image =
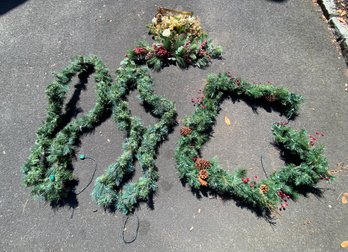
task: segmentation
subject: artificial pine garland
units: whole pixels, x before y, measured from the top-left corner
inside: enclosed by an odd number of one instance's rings
[[[142,42],[135,48],[128,51],[127,57],[121,62],[121,66],[116,72],[117,77],[114,83],[103,63],[95,56],[77,57],[60,73],[56,74],[56,79],[47,87],[46,94],[48,98],[48,117],[37,132],[37,139],[28,159],[22,168],[24,175],[24,185],[32,187],[33,194],[51,202],[65,198],[72,189],[70,183],[73,179],[72,160],[81,135],[92,130],[111,112],[118,127],[126,132],[127,137],[123,145],[123,152],[116,162],[110,165],[104,174],[97,179],[92,195],[98,204],[105,207],[115,207],[125,213],[130,213],[139,201],[148,199],[150,194],[157,189],[158,172],[155,165],[156,152],[159,145],[167,136],[171,127],[175,124],[176,113],[174,103],[154,94],[152,80],[148,72],[149,68],[158,71],[171,64],[184,68],[191,66],[204,67],[208,66],[212,58],[221,58],[222,48],[213,46],[207,34],[203,30],[197,17],[159,9],[152,23],[148,27],[156,42],[151,46]],[[290,119],[297,114],[302,97],[289,92],[285,89],[266,84],[254,85],[233,77],[228,74],[211,75],[204,90],[205,97],[200,101],[193,116],[186,118],[176,152],[176,159],[180,177],[195,188],[206,186],[222,194],[232,195],[269,212],[284,198],[297,198],[301,186],[313,186],[319,179],[332,177],[327,173],[327,162],[321,146],[313,147],[313,139],[309,140],[305,130],[296,131],[282,124],[273,125],[272,130],[277,144],[282,148],[298,156],[302,163],[298,165],[290,164],[260,182],[250,181],[243,169],[230,174],[222,169],[215,160],[205,160],[199,157],[200,148],[208,139],[208,133],[212,128],[219,110],[219,105],[226,96],[233,95],[243,98],[258,99],[281,105],[286,116]],[[65,96],[72,78],[78,73],[89,72],[95,71],[97,96],[95,107],[85,115],[66,125],[62,123],[62,112]],[[152,114],[159,118],[159,122],[145,129],[140,119],[131,115],[126,97],[131,89],[138,89],[142,102],[152,108]],[[134,172],[134,163],[137,159],[145,174],[135,183],[126,183],[125,176]]]
[[[49,102],[47,119],[38,130],[35,144],[27,161],[22,168],[24,175],[24,184],[32,189],[32,194],[53,203],[65,198],[72,189],[73,177],[72,160],[81,135],[92,130],[105,119],[105,115],[111,112],[118,127],[126,132],[127,137],[123,145],[123,152],[116,162],[110,165],[104,174],[97,179],[92,195],[98,204],[105,207],[115,207],[126,214],[132,212],[139,201],[148,199],[150,194],[156,190],[158,175],[155,160],[159,144],[166,139],[171,128],[175,123],[176,112],[174,103],[154,93],[152,80],[148,72],[149,68],[158,71],[171,64],[184,68],[191,66],[204,67],[208,65],[212,58],[221,58],[222,48],[213,46],[207,34],[203,30],[197,17],[185,14],[180,14],[160,8],[149,29],[156,42],[151,47],[144,42],[140,42],[137,48],[128,51],[127,57],[121,62],[121,67],[116,71],[117,79],[113,82],[106,67],[97,56],[77,57],[60,73],[56,74],[56,79],[47,88],[46,93]],[[97,96],[95,107],[85,115],[66,125],[62,125],[62,113],[65,96],[68,90],[72,77],[79,73],[88,72],[92,70],[96,72]],[[145,129],[138,117],[131,116],[126,97],[133,88],[139,90],[141,100],[152,109],[152,114],[159,118],[159,122]],[[125,176],[134,173],[134,166],[135,160],[139,162],[144,174],[136,183],[126,183]]]
[[[41,197],[48,201],[57,201],[65,197],[71,189],[68,184],[73,180],[72,158],[75,154],[74,146],[78,144],[79,140],[79,136],[85,132],[89,132],[99,124],[103,116],[110,108],[109,94],[112,84],[112,80],[106,68],[99,58],[93,56],[88,57],[76,57],[62,72],[55,75],[56,80],[49,84],[46,90],[46,94],[48,98],[48,105],[47,118],[37,132],[37,138],[27,162],[23,165],[22,170],[24,174],[24,185],[32,187],[32,194]],[[88,72],[93,69],[95,71],[96,89],[96,103],[93,109],[85,115],[66,125],[62,130],[58,131],[61,126],[62,120],[62,112],[65,96],[68,91],[71,80],[77,73]]]
[[[189,128],[190,132],[181,136],[178,142],[175,156],[180,178],[196,189],[205,186],[223,195],[229,195],[261,209],[266,213],[270,213],[283,200],[290,197],[296,199],[301,192],[301,188],[314,185],[322,178],[328,179],[332,177],[328,173],[328,162],[324,155],[322,146],[314,146],[313,139],[309,138],[305,130],[297,131],[287,126],[287,123],[273,124],[272,131],[277,145],[284,150],[288,151],[300,159],[301,163],[297,165],[291,163],[274,173],[266,179],[260,181],[252,180],[246,176],[246,170],[238,170],[230,174],[222,169],[215,158],[210,161],[200,158],[200,151],[202,147],[209,139],[209,133],[212,129],[219,111],[221,102],[228,96],[237,96],[238,98],[259,99],[272,103],[276,103],[282,107],[286,116],[291,120],[298,112],[299,106],[302,100],[301,96],[290,92],[281,87],[275,87],[269,84],[252,84],[233,77],[228,73],[216,75],[210,75],[203,91],[204,96],[193,115],[184,118],[184,129]]]
[[[175,123],[176,112],[174,103],[154,94],[152,80],[146,68],[138,67],[134,62],[129,59],[125,59],[116,73],[117,74],[116,85],[113,86],[111,91],[114,110],[113,115],[120,129],[125,130],[128,136],[123,146],[124,151],[114,164],[110,165],[104,175],[98,178],[92,194],[97,203],[102,206],[107,207],[113,206],[125,213],[131,212],[136,204],[142,200],[147,200],[150,194],[156,190],[157,186],[158,173],[155,165],[155,161],[157,149],[160,143],[167,138],[170,129]],[[159,122],[151,126],[146,129],[141,123],[139,118],[130,116],[130,112],[125,98],[131,89],[137,88],[143,103],[151,107],[153,115],[160,118]],[[144,175],[135,183],[129,183],[123,186],[125,175],[133,173],[135,160],[137,160],[142,168]]]

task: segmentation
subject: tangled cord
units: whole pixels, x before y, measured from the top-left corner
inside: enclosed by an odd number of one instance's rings
[[[82,160],[89,159],[94,161],[95,163],[95,167],[92,175],[89,181],[85,187],[83,189],[76,193],[76,195],[79,195],[80,194],[87,189],[92,182],[96,172],[98,165],[97,161],[94,159],[90,157],[85,156],[84,154],[80,154],[79,159]],[[70,216],[70,219],[74,218],[73,217],[75,208],[72,208],[72,212]]]
[[[128,240],[125,239],[125,231],[127,230],[126,226],[128,222],[128,220],[131,215],[127,215],[123,225],[122,235],[122,239],[125,244],[128,244],[133,242],[137,239],[138,233],[139,228],[140,224],[138,215],[135,213],[133,214],[136,216],[136,220],[137,220],[135,233],[134,237],[132,239]],[[92,182],[96,172],[98,165],[97,161],[91,157],[85,156],[84,154],[80,154],[79,158],[80,160],[84,160],[89,159],[94,161],[95,163],[95,165],[92,176],[87,184],[83,189],[76,193],[76,195],[78,195],[85,191],[89,186]],[[74,209],[73,210],[71,217],[71,218],[73,217]]]
[[[137,222],[136,227],[135,233],[134,237],[130,240],[126,240],[125,237],[125,231],[127,230],[126,227],[128,220],[131,215],[127,215],[126,219],[125,220],[123,225],[122,236],[123,241],[126,245],[127,244],[134,242],[137,239],[139,227],[140,226],[139,223],[139,218],[137,214],[135,212],[134,214],[136,217]]]

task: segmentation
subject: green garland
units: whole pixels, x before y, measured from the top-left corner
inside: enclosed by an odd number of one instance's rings
[[[62,72],[55,75],[56,80],[49,84],[46,90],[46,94],[48,98],[48,107],[47,118],[40,128],[38,129],[36,142],[27,161],[22,168],[24,175],[24,185],[32,187],[32,194],[49,201],[57,201],[67,196],[70,189],[69,182],[73,181],[72,158],[75,154],[74,146],[78,145],[79,137],[83,132],[89,132],[100,123],[104,113],[110,109],[109,93],[112,85],[112,80],[106,68],[99,58],[93,56],[88,57],[76,57]],[[62,122],[62,112],[65,96],[68,91],[71,80],[77,73],[88,72],[92,67],[95,72],[96,88],[96,104],[87,114],[71,122],[58,132]]]
[[[152,80],[148,73],[146,68],[139,67],[131,60],[125,59],[116,73],[117,75],[116,85],[111,88],[112,98],[114,108],[113,115],[120,129],[125,130],[128,136],[123,146],[124,151],[117,161],[109,166],[105,174],[98,178],[92,194],[98,204],[105,207],[115,206],[124,213],[128,213],[132,211],[137,203],[142,200],[148,200],[149,195],[156,190],[157,186],[158,174],[155,164],[155,160],[159,143],[166,139],[170,129],[175,123],[176,112],[174,103],[154,94]],[[143,103],[151,107],[153,115],[161,119],[158,122],[146,129],[140,122],[139,118],[130,116],[130,112],[128,108],[128,104],[125,98],[129,90],[137,87]],[[137,183],[129,183],[123,186],[125,175],[134,173],[134,160],[138,161],[144,172],[144,176],[140,177]]]
[[[95,56],[77,57],[61,72],[56,75],[56,79],[47,88],[48,105],[47,118],[37,132],[37,139],[28,159],[22,168],[24,175],[24,184],[32,189],[32,194],[49,202],[56,202],[67,197],[69,192],[73,191],[73,175],[72,160],[75,156],[75,150],[79,143],[79,137],[84,133],[91,131],[104,120],[111,111],[118,128],[126,132],[127,137],[123,145],[123,152],[116,162],[110,165],[104,174],[97,179],[92,195],[99,206],[116,208],[127,214],[133,211],[139,201],[148,200],[151,193],[155,191],[157,187],[158,173],[155,164],[155,160],[159,144],[167,138],[170,130],[176,123],[176,112],[174,103],[164,98],[154,94],[152,79],[148,73],[149,69],[158,70],[171,64],[181,67],[195,66],[204,67],[208,65],[212,58],[221,58],[221,47],[213,47],[207,34],[203,31],[197,18],[183,15],[175,16],[167,13],[168,19],[175,20],[175,25],[171,27],[171,36],[155,36],[156,42],[151,47],[142,42],[135,48],[128,51],[128,56],[121,62],[121,66],[116,72],[117,77],[114,82],[100,59]],[[68,91],[72,77],[79,73],[91,71],[95,72],[97,85],[96,90],[97,95],[95,107],[85,115],[65,125],[62,119],[62,113],[65,96]],[[132,89],[138,89],[143,104],[149,106],[153,115],[159,118],[159,122],[147,128],[143,126],[140,119],[131,115],[126,97]],[[138,160],[144,174],[136,183],[126,183],[126,175],[134,173],[134,164]],[[156,31],[151,26],[150,33]],[[190,33],[197,30],[195,35]],[[164,27],[169,24],[162,23]]]
[[[193,115],[185,118],[181,136],[178,142],[175,156],[180,178],[194,188],[198,189],[205,186],[223,195],[229,195],[261,209],[269,213],[286,197],[296,199],[301,191],[301,187],[312,186],[321,179],[331,177],[328,173],[328,164],[323,152],[323,146],[313,146],[305,130],[295,131],[284,123],[274,124],[272,130],[276,143],[283,149],[297,156],[301,161],[300,165],[289,164],[274,173],[266,179],[258,181],[247,178],[245,170],[238,170],[230,174],[220,167],[216,159],[209,161],[200,158],[200,151],[202,147],[209,139],[209,133],[212,129],[219,111],[220,104],[226,97],[232,95],[240,98],[259,99],[280,105],[284,110],[284,114],[289,118],[293,118],[298,112],[302,97],[288,91],[281,87],[275,87],[269,84],[251,84],[226,74],[210,75],[204,89],[204,98],[196,109]]]

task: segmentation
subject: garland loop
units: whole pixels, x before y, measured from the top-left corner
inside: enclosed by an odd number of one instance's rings
[[[267,102],[276,103],[282,107],[286,116],[291,119],[297,114],[302,97],[296,94],[292,93],[281,87],[275,87],[269,84],[252,84],[233,77],[228,74],[210,75],[204,89],[204,98],[201,102],[201,106],[197,106],[194,114],[185,118],[181,136],[178,142],[175,156],[180,178],[189,184],[192,188],[199,189],[202,185],[222,195],[229,195],[261,209],[268,213],[274,210],[284,197],[296,199],[304,186],[312,186],[323,178],[330,178],[327,160],[323,153],[323,146],[314,146],[312,141],[304,130],[297,131],[287,126],[287,122],[272,125],[272,130],[275,140],[279,147],[290,152],[298,157],[302,162],[298,165],[290,163],[267,178],[258,182],[246,177],[246,170],[237,170],[232,173],[227,172],[218,164],[217,159],[205,160],[200,157],[200,151],[202,147],[209,139],[209,133],[212,129],[219,111],[220,103],[227,97],[231,95],[251,99],[262,99]]]
[[[117,127],[127,133],[127,137],[123,145],[123,152],[116,162],[110,165],[104,174],[97,179],[92,195],[98,204],[104,207],[115,207],[127,214],[133,211],[139,201],[148,200],[150,194],[156,190],[157,186],[158,172],[155,164],[155,160],[159,144],[167,138],[170,130],[176,123],[176,111],[174,103],[154,93],[152,80],[149,74],[149,68],[158,71],[169,65],[177,65],[182,68],[186,68],[190,66],[204,67],[208,66],[212,58],[221,58],[222,48],[213,46],[207,34],[203,31],[198,18],[184,12],[175,12],[162,8],[148,27],[155,40],[151,47],[145,42],[140,42],[136,48],[129,50],[126,58],[121,62],[121,66],[116,72],[117,80],[113,81],[102,61],[95,56],[77,57],[61,72],[55,75],[56,79],[47,87],[48,107],[47,118],[38,131],[35,144],[27,161],[22,168],[24,175],[24,184],[32,189],[32,194],[51,202],[58,201],[67,197],[72,190],[73,178],[72,160],[75,156],[75,149],[79,143],[79,137],[84,133],[91,131],[104,120],[106,115],[111,112]],[[64,101],[72,77],[79,73],[90,72],[92,69],[95,73],[97,99],[94,108],[85,115],[65,125],[62,119],[62,113]],[[147,128],[142,125],[140,118],[131,115],[126,97],[132,89],[138,89],[143,103],[152,109],[152,114],[160,120]],[[143,175],[136,183],[126,183],[126,175],[131,175],[134,171],[134,164],[137,160],[143,171]]]

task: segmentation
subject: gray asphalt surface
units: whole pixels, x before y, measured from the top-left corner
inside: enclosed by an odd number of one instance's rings
[[[45,87],[52,79],[51,71],[60,71],[76,54],[95,54],[101,57],[110,69],[115,70],[128,48],[133,47],[135,41],[147,37],[146,23],[150,22],[155,12],[155,4],[178,9],[191,10],[200,17],[205,28],[217,44],[221,44],[225,50],[224,61],[216,61],[206,70],[192,69],[184,71],[171,67],[153,75],[158,93],[176,102],[179,119],[195,110],[190,102],[209,73],[229,71],[251,81],[260,82],[270,81],[276,85],[286,86],[292,91],[302,94],[306,100],[297,119],[290,125],[298,128],[303,127],[311,133],[322,130],[326,135],[319,142],[326,145],[330,166],[334,168],[337,162],[347,162],[348,120],[348,101],[344,86],[347,82],[346,67],[316,6],[309,0],[269,1],[265,0],[175,1],[146,0],[123,1],[63,0],[57,1],[29,0],[5,12],[0,18],[0,74],[1,78],[0,151],[0,251],[340,251],[339,244],[348,238],[347,205],[342,205],[337,199],[340,193],[348,191],[347,172],[340,173],[329,191],[321,199],[312,194],[291,204],[273,226],[246,208],[238,207],[234,201],[208,197],[196,198],[178,179],[173,158],[175,145],[179,135],[179,126],[160,149],[157,164],[160,172],[159,189],[154,198],[154,211],[143,204],[137,212],[140,222],[138,239],[132,244],[124,244],[121,238],[124,216],[120,213],[110,214],[97,207],[89,196],[92,186],[78,197],[78,205],[71,219],[72,209],[68,207],[53,210],[49,205],[33,200],[28,189],[22,187],[20,167],[28,156],[30,147],[34,144],[36,130],[46,115]],[[250,175],[264,176],[259,157],[263,154],[266,169],[271,172],[283,164],[278,151],[272,145],[271,124],[281,119],[278,114],[259,109],[257,114],[243,102],[226,101],[223,105],[213,136],[202,153],[204,157],[218,156],[221,163],[229,170],[247,166]],[[99,161],[98,176],[120,154],[123,136],[109,119],[88,136],[83,137],[80,152]],[[74,167],[80,181],[79,190],[89,181],[94,164],[87,161],[76,161]],[[94,105],[94,83],[91,79],[82,92],[78,105],[85,113]],[[147,125],[156,121],[139,105],[134,91],[129,98],[133,113],[141,116]],[[136,222],[131,218],[126,234],[132,236]],[[226,114],[233,124],[228,128],[223,121]]]

